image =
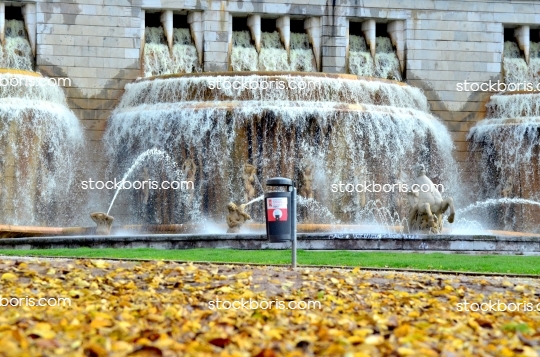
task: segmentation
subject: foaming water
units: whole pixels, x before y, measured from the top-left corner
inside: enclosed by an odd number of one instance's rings
[[[505,74],[505,83],[521,83],[527,81],[528,77],[528,70],[527,65],[521,53],[517,43],[511,41],[507,41],[504,43],[503,62],[503,66]]]
[[[233,44],[231,54],[231,66],[233,71],[286,71],[315,72],[315,61],[307,34],[291,33],[290,58],[284,47],[277,31],[271,33],[263,32],[261,35],[261,50],[259,54],[253,45],[250,33],[247,31],[235,31],[233,34]]]
[[[381,78],[396,80],[400,81],[401,77],[399,61],[394,51],[390,38],[386,37],[377,37],[376,40],[375,71],[375,76]]]
[[[74,114],[68,109],[63,92],[59,87],[50,85],[49,80],[39,77],[19,74],[1,73],[0,82],[22,84],[17,86],[0,86],[0,177],[2,182],[0,196],[0,210],[3,224],[66,224],[73,216],[72,201],[77,194],[74,190],[76,168],[80,160],[79,154],[84,146],[83,130]]]
[[[256,182],[262,182],[269,177],[282,176],[300,181],[301,163],[313,162],[315,200],[334,217],[327,216],[329,222],[353,222],[357,219],[340,210],[340,206],[355,207],[357,199],[348,194],[332,193],[329,186],[339,180],[352,182],[357,172],[365,172],[366,179],[381,182],[393,182],[401,169],[407,170],[418,162],[426,163],[431,179],[446,186],[449,191],[457,190],[457,170],[451,155],[453,144],[449,134],[443,125],[429,113],[427,101],[419,89],[387,82],[277,74],[273,76],[205,76],[144,80],[127,85],[125,94],[110,119],[105,138],[113,171],[125,172],[127,163],[141,152],[155,147],[166,152],[179,164],[190,160],[194,162],[198,213],[224,220],[228,201],[243,202],[246,184],[243,172],[246,163],[256,167]],[[272,89],[220,90],[208,88],[218,79],[222,81],[246,81],[259,83],[277,80],[296,84]],[[397,207],[385,197],[383,204],[393,212]],[[315,84],[305,89],[297,89],[300,82]]]
[[[392,45],[390,38],[386,37],[376,37],[376,50],[375,59],[373,59],[363,36],[350,35],[349,40],[349,72],[361,76],[376,77],[401,81],[401,75],[399,61]]]
[[[0,59],[0,67],[18,69],[32,71],[33,69],[33,56],[31,46],[27,39],[23,21],[15,20],[7,20],[5,23],[5,42],[4,46],[0,45],[1,58]]]
[[[189,29],[181,28],[173,29],[173,42],[172,55],[166,42],[163,27],[146,27],[145,32],[145,43],[143,60],[145,77],[151,76],[180,73],[187,73],[200,72],[201,69],[198,63],[198,56],[197,51],[193,43]]]
[[[233,45],[231,53],[231,66],[234,71],[256,71],[258,68],[258,56],[257,52],[255,48],[251,42],[251,34],[247,31],[234,31],[233,34]]]
[[[349,38],[349,73],[354,74],[361,76],[371,77],[375,76],[375,68],[373,59],[367,47],[364,37],[360,36],[352,35]]]
[[[261,51],[259,57],[259,70],[264,71],[286,71],[290,70],[287,52],[281,42],[279,33],[275,31],[271,33],[263,32],[261,36]]]
[[[304,33],[290,33],[290,67],[291,71],[311,72],[315,72],[316,70],[314,54],[310,44],[308,35]]]

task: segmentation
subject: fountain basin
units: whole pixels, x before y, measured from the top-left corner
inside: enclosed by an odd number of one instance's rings
[[[263,194],[262,182],[267,178],[279,176],[290,177],[298,182],[306,195],[319,203],[320,210],[310,215],[310,209],[300,209],[301,222],[336,223],[352,224],[361,222],[358,214],[366,200],[380,200],[390,213],[405,217],[404,207],[398,194],[370,195],[365,199],[357,195],[330,192],[331,185],[340,182],[372,181],[395,184],[402,173],[422,161],[435,182],[457,189],[453,181],[457,173],[451,154],[453,143],[445,126],[430,114],[427,99],[419,89],[394,81],[338,74],[283,72],[231,73],[233,72],[161,76],[138,80],[126,86],[125,94],[109,120],[105,140],[110,162],[110,172],[116,177],[121,177],[144,151],[156,148],[166,153],[182,168],[188,162],[195,184],[195,192],[149,192],[141,201],[141,195],[135,192],[122,192],[124,202],[111,212],[123,224],[142,222],[150,224],[170,224],[196,221],[201,215],[224,222],[227,202],[246,202]],[[133,180],[141,176],[144,168],[153,179],[163,180],[168,178],[157,161],[149,161],[134,172]],[[211,85],[219,81],[249,81],[261,88],[241,90],[219,90]],[[248,212],[255,221],[263,221],[262,208],[253,205]],[[284,82],[284,88],[262,89],[262,83]],[[253,166],[254,173],[247,184],[243,168]],[[300,82],[308,83],[308,89],[297,89]],[[304,177],[307,171],[313,172],[313,178]],[[312,180],[308,190],[306,179]],[[245,190],[256,193],[246,196]]]
[[[504,236],[491,234],[479,235],[418,235],[354,233],[311,233],[307,234],[301,233],[298,237],[298,249],[313,250],[359,250],[374,251],[435,252],[482,254],[503,254],[540,255],[540,242],[537,236],[520,235]],[[99,249],[106,248],[128,249],[133,248],[180,249],[209,248],[220,248],[254,250],[267,249],[290,249],[290,243],[269,243],[265,235],[253,234],[192,235],[174,234],[156,234],[150,235],[44,237],[30,238],[12,238],[0,239],[0,249],[58,249],[86,247]]]

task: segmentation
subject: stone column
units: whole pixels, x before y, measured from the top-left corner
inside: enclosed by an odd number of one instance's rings
[[[370,49],[371,54],[373,58],[375,58],[376,46],[376,24],[375,20],[371,19],[367,20],[362,23],[362,31],[366,40],[367,44]]]
[[[530,56],[530,28],[528,25],[524,25],[515,29],[514,34],[514,35],[521,50],[524,52],[525,56],[526,63],[529,64]]]
[[[1,2],[3,3],[0,3],[0,43],[3,44],[5,43],[5,3]]]
[[[230,47],[232,44],[232,17],[229,12],[223,9],[216,3],[202,13],[203,20],[204,36],[203,40],[204,46],[204,72],[228,71],[229,53]]]
[[[288,54],[290,53],[290,17],[288,16],[284,16],[279,18],[276,20],[276,27],[280,35],[281,40]]]
[[[144,49],[146,41],[145,40],[145,10],[141,10],[140,17],[140,28],[141,34],[140,53],[140,57],[143,58]]]
[[[198,53],[199,64],[202,66],[203,62],[203,45],[204,33],[202,16],[202,12],[192,12],[188,14],[187,21],[190,27],[191,34],[196,48]]]
[[[173,14],[172,10],[166,10],[162,12],[161,17],[161,22],[164,29],[165,35],[169,49],[172,51],[173,41]]]
[[[28,3],[22,7],[22,12],[24,19],[26,31],[27,32],[33,55],[36,56],[36,31],[37,33],[36,4],[34,3]]]
[[[393,22],[388,23],[387,27],[387,31],[391,39],[392,43],[396,48],[396,53],[399,60],[401,73],[404,74],[405,60],[405,24],[403,20],[391,21]]]
[[[249,27],[251,34],[252,38],[254,41],[257,52],[260,52],[261,42],[261,19],[260,15],[253,15],[247,18],[247,26]]]
[[[347,73],[346,56],[347,58],[347,31],[348,21],[346,17],[339,15],[342,11],[337,5],[335,8],[328,9],[325,15],[322,19],[322,52],[321,50],[322,71],[330,73]]]
[[[321,17],[312,17],[304,20],[304,28],[306,31],[313,48],[317,69],[319,72],[321,69],[321,44],[322,40]]]

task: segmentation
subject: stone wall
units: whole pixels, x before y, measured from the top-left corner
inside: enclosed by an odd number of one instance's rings
[[[471,125],[483,117],[485,104],[489,97],[487,93],[456,92],[456,84],[465,80],[483,82],[500,77],[504,26],[527,24],[536,32],[540,26],[540,3],[532,0],[453,0],[417,0],[413,1],[391,0],[345,0],[330,2],[319,0],[296,0],[293,4],[281,0],[263,1],[145,0],[62,0],[56,1],[38,1],[37,6],[37,69],[49,77],[71,77],[72,86],[66,90],[70,106],[81,120],[95,149],[98,150],[108,116],[122,94],[124,86],[142,74],[140,57],[142,10],[203,11],[204,43],[204,71],[228,71],[228,56],[232,17],[259,14],[263,17],[276,17],[288,15],[292,18],[322,17],[322,71],[346,73],[348,22],[374,19],[378,22],[405,20],[406,79],[409,84],[422,88],[429,100],[433,112],[444,120],[455,139],[457,160],[465,162],[467,155],[466,135]]]

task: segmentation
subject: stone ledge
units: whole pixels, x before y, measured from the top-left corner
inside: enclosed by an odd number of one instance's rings
[[[510,254],[540,254],[540,240],[536,237],[514,236],[476,235],[422,235],[351,233],[313,233],[313,234],[298,234],[298,249],[315,250],[362,250],[389,251],[456,252],[469,253],[473,252],[486,253],[492,252]],[[207,235],[165,234],[154,234],[152,235],[92,236],[49,237],[31,238],[8,238],[0,240],[0,249],[39,249],[88,247],[93,248],[146,248],[169,249],[215,248],[224,248],[254,250],[265,249],[290,249],[290,243],[269,243],[264,234],[229,234]]]

